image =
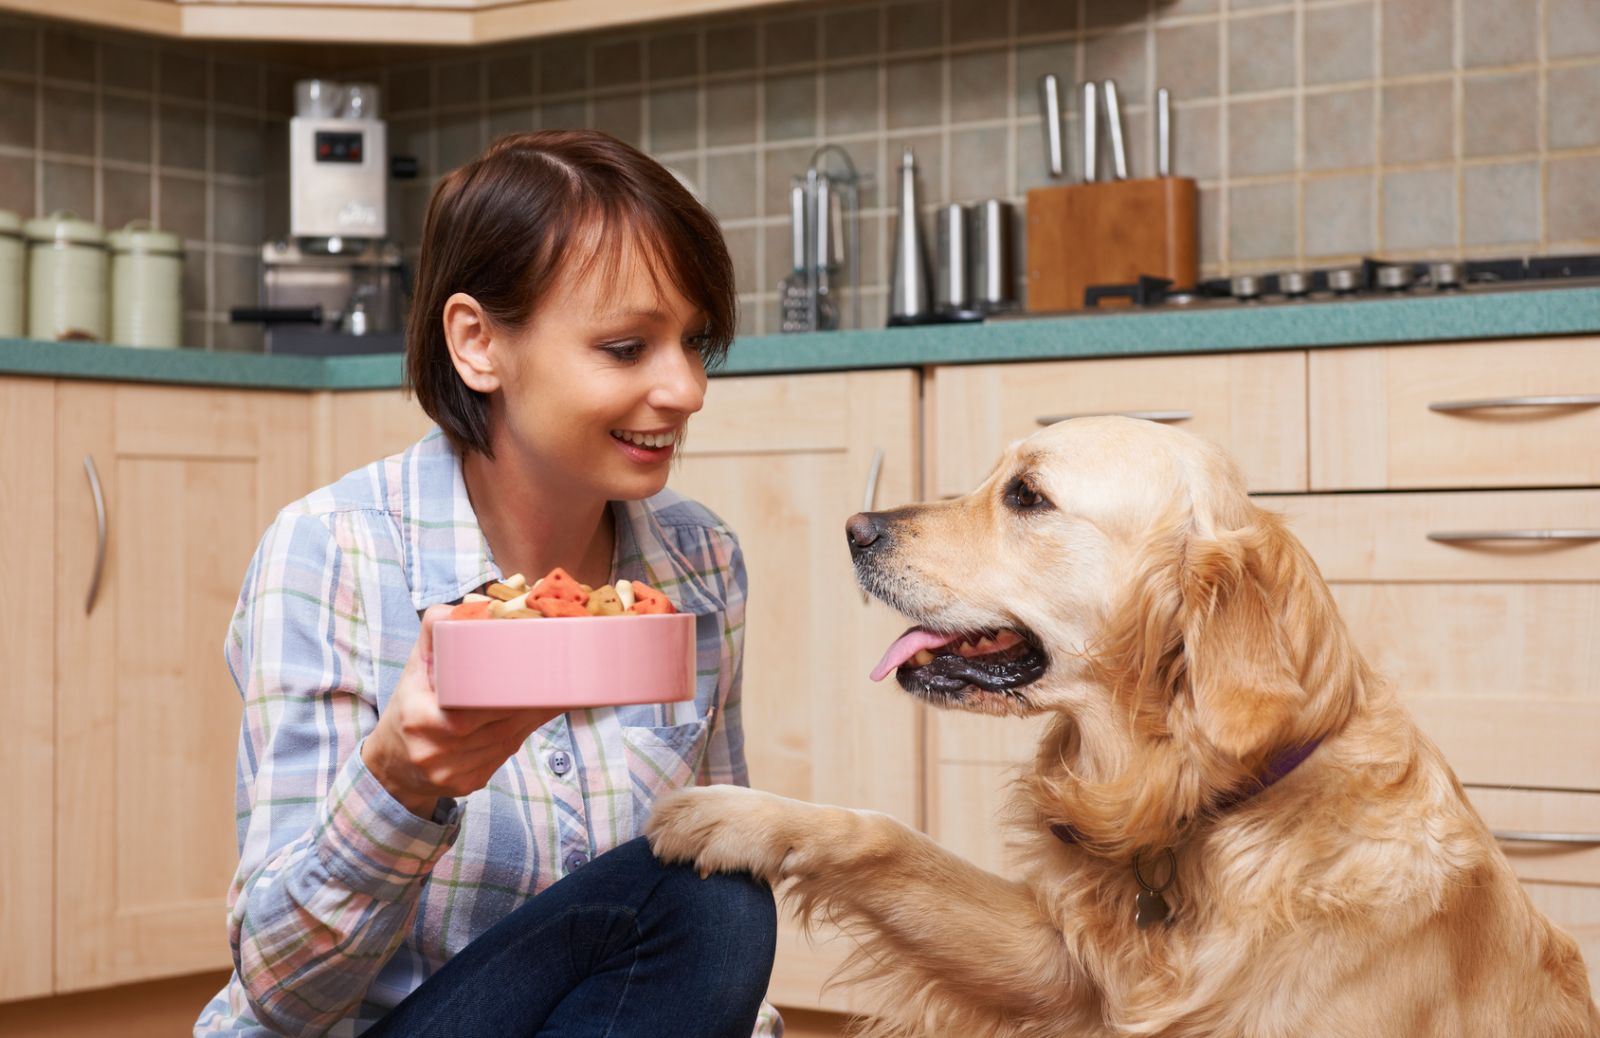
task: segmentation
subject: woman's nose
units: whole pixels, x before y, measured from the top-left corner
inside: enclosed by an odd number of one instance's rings
[[[703,405],[706,380],[703,366],[692,351],[686,349],[661,351],[667,358],[657,371],[649,399],[651,405],[661,410],[689,414],[697,412]]]

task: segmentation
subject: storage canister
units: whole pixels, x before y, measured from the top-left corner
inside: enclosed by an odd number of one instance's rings
[[[111,273],[111,342],[123,345],[146,347],[176,347],[181,346],[183,253],[178,235],[152,228],[148,221],[136,220],[109,234]]]
[[[14,338],[23,336],[25,325],[24,295],[25,251],[22,240],[21,220],[17,214],[6,210],[0,210],[0,338]]]
[[[28,279],[29,285],[28,336],[35,339],[86,338],[104,342],[108,332],[107,283],[107,256],[102,228],[67,211],[57,211],[46,217],[30,220],[23,227],[28,246]]]

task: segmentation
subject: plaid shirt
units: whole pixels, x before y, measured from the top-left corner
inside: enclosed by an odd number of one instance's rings
[[[244,703],[236,792],[240,863],[227,898],[235,974],[197,1020],[195,1035],[359,1034],[491,925],[588,859],[637,835],[658,793],[693,782],[746,783],[739,713],[746,575],[736,536],[708,510],[667,490],[644,502],[612,502],[616,533],[613,578],[642,579],[697,617],[698,680],[695,702],[572,711],[539,729],[482,789],[461,800],[443,800],[431,821],[411,815],[364,767],[358,747],[391,696],[429,605],[455,601],[500,575],[468,499],[458,456],[437,429],[406,451],[363,468],[285,508],[266,532],[247,571],[224,651]],[[765,1006],[755,1034],[780,1035],[782,1022]]]

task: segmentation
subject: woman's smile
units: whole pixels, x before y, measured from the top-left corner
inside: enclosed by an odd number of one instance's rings
[[[658,464],[670,459],[681,436],[683,427],[679,426],[667,429],[645,432],[615,429],[610,431],[610,436],[624,456],[638,463],[648,465]]]

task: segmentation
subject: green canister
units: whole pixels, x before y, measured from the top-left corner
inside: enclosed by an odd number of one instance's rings
[[[183,253],[178,235],[154,229],[148,221],[136,220],[108,235],[111,259],[111,341],[117,344],[142,347],[177,347],[182,345],[182,297]]]
[[[24,335],[25,323],[24,297],[25,251],[22,239],[22,227],[20,217],[14,212],[0,209],[0,338],[15,338]]]
[[[76,339],[106,340],[108,328],[107,297],[107,256],[103,229],[64,210],[24,223],[24,235],[28,243],[28,280],[29,284],[28,337],[41,340]]]

